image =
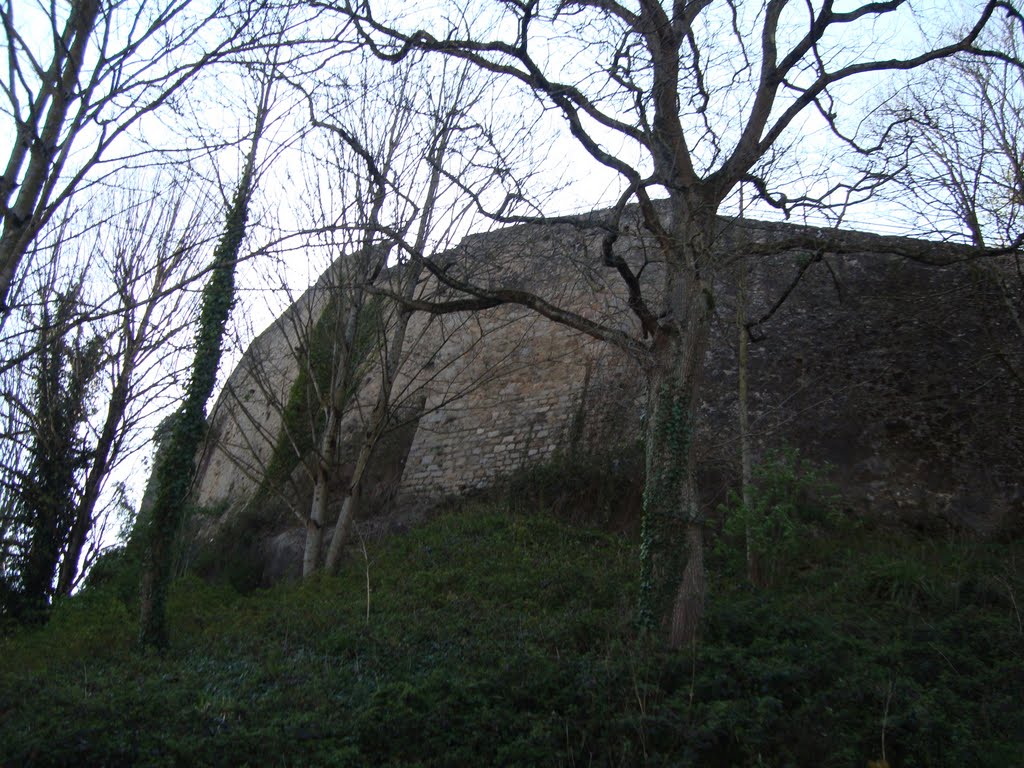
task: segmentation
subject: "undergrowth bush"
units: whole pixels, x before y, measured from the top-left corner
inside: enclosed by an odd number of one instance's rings
[[[185,570],[198,575],[205,580],[225,583],[244,593],[262,585],[266,541],[273,533],[280,530],[282,520],[290,514],[282,503],[269,494],[259,501],[251,500],[244,509],[228,511],[224,508],[205,511],[202,518],[208,524],[215,520],[212,537],[206,541],[199,541],[196,528],[190,534],[190,550]]]
[[[796,449],[785,448],[770,453],[754,468],[748,503],[744,502],[743,495],[734,491],[729,493],[728,501],[718,509],[724,523],[722,535],[718,542],[718,553],[734,564],[752,557],[757,565],[757,580],[763,586],[800,568],[802,555],[810,550],[809,541],[836,530],[844,522],[833,490],[826,478],[828,467],[819,466],[800,456]]]
[[[642,444],[622,448],[611,454],[560,451],[544,463],[529,464],[511,476],[499,492],[501,498],[512,512],[521,514],[534,510],[542,510],[571,523],[628,531],[638,528],[641,511],[644,460]]]

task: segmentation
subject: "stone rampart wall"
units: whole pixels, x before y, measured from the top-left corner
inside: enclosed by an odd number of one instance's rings
[[[1019,507],[1024,451],[1024,394],[1015,371],[1024,370],[1021,339],[987,265],[925,266],[869,250],[875,239],[863,234],[864,252],[844,255],[796,254],[751,259],[749,317],[761,317],[773,307],[807,259],[817,257],[783,307],[756,329],[763,338],[750,350],[751,416],[758,453],[789,443],[818,460],[835,463],[834,477],[851,509],[952,520],[976,527],[989,526]],[[619,351],[519,309],[503,308],[472,316],[414,317],[408,336],[415,341],[399,382],[407,408],[420,414],[411,437],[400,452],[395,492],[401,504],[423,503],[484,486],[525,465],[543,461],[574,443],[587,450],[605,452],[638,439],[644,410],[644,377],[636,365]],[[451,263],[479,282],[525,287],[591,317],[636,331],[614,272],[600,265],[600,232],[564,225],[516,227],[470,238],[450,255]],[[256,341],[218,403],[199,489],[204,503],[243,498],[257,487],[256,479],[239,472],[229,454],[265,450],[276,423],[267,388],[254,386],[253,362],[281,356],[276,393],[284,392],[296,372],[286,318]],[[703,400],[704,426],[697,440],[707,475],[708,504],[721,497],[737,469],[735,265],[726,264],[716,285],[716,311]],[[786,236],[793,227],[732,222],[721,240],[733,262],[743,259],[743,244]],[[643,237],[633,235],[619,241],[637,267],[648,255]],[[660,274],[657,262],[645,266],[644,281],[655,286]],[[344,431],[353,438],[360,432],[360,418],[354,414]],[[372,402],[375,384],[368,379],[359,401]],[[247,398],[246,409],[260,416],[253,422],[237,402]]]

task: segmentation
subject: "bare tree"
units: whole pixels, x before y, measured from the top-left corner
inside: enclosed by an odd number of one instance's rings
[[[669,642],[674,648],[694,641],[703,611],[705,589],[703,516],[694,470],[694,437],[717,273],[721,264],[719,212],[741,183],[756,191],[761,202],[784,211],[826,207],[872,189],[874,179],[785,178],[776,158],[806,119],[816,120],[853,151],[870,152],[842,122],[842,106],[856,83],[862,88],[877,84],[885,73],[910,70],[959,53],[989,54],[978,38],[996,13],[1020,18],[1014,6],[1002,0],[987,2],[970,29],[942,44],[907,52],[873,43],[873,30],[897,23],[914,9],[904,0],[862,4],[839,10],[831,0],[803,4],[771,0],[753,6],[712,0],[619,2],[615,0],[515,0],[464,8],[429,27],[386,17],[372,1],[339,3],[367,44],[382,58],[398,62],[418,50],[463,60],[519,86],[523,96],[559,113],[570,134],[595,163],[618,174],[624,187],[615,208],[600,224],[606,231],[602,252],[603,265],[622,280],[635,321],[633,329],[609,326],[521,290],[488,288],[428,261],[425,266],[436,278],[473,297],[480,310],[513,301],[629,352],[646,374],[650,398],[646,434],[646,480],[641,550],[642,570],[641,621],[648,628],[670,613]],[[634,200],[657,251],[658,285],[644,279],[617,246],[628,204]],[[844,244],[823,233],[795,237],[814,248]],[[665,573],[681,547],[686,551],[682,572]],[[508,206],[490,212],[507,220]],[[850,39],[866,40],[862,46],[849,46]]]
[[[374,451],[386,432],[396,427],[396,413],[416,409],[419,385],[442,374],[447,365],[438,365],[431,376],[415,376],[408,365],[414,347],[443,345],[448,336],[440,327],[409,333],[410,309],[390,303],[390,294],[410,299],[424,293],[422,253],[449,245],[464,227],[464,211],[454,207],[463,196],[453,177],[459,177],[461,185],[490,184],[490,176],[467,167],[465,134],[477,129],[468,114],[481,85],[463,65],[455,72],[444,72],[428,86],[415,66],[385,71],[371,56],[360,68],[351,60],[344,71],[345,87],[311,88],[294,83],[304,94],[310,114],[309,208],[313,213],[309,250],[324,252],[330,262],[312,287],[276,323],[294,359],[283,365],[277,347],[261,352],[254,344],[240,381],[228,384],[227,429],[240,445],[220,438],[217,447],[266,493],[278,495],[306,529],[302,575],[337,567],[354,521]],[[342,432],[358,433],[351,471],[342,478]],[[343,499],[326,552],[324,547],[332,492],[341,484]],[[282,366],[289,371],[290,387],[281,390]],[[434,357],[416,349],[425,362]],[[276,415],[268,421],[264,408]]]
[[[391,227],[391,237],[402,235],[400,242],[413,256],[401,251],[398,261],[401,267],[391,272],[389,292],[400,294],[377,348],[380,381],[375,403],[366,424],[347,492],[336,522],[325,562],[327,571],[337,570],[344,545],[348,543],[351,527],[357,515],[365,474],[376,446],[395,414],[396,383],[407,354],[407,335],[412,312],[406,304],[418,294],[423,270],[423,256],[429,244],[436,248],[439,240],[435,227],[445,165],[451,163],[449,152],[456,134],[466,129],[466,110],[473,100],[468,72],[464,68],[449,82],[435,82],[427,103],[426,115],[432,123],[427,129],[423,159],[426,182],[421,198],[412,207],[412,218],[403,222],[400,228]],[[403,181],[397,177],[392,183]]]
[[[129,166],[146,165],[146,146],[130,141],[131,130],[146,123],[152,132],[151,116],[174,105],[176,97],[202,68],[256,44],[254,23],[260,5],[226,0],[203,6],[183,0],[75,0],[65,5],[53,3],[33,5],[4,0],[0,10],[6,56],[0,80],[3,120],[11,138],[0,183],[0,311],[5,319],[10,312],[11,288],[26,252],[54,214],[76,193]]]
[[[984,39],[1001,56],[984,59],[959,56],[933,63],[883,101],[877,115],[883,126],[899,120],[892,144],[897,164],[891,201],[916,217],[923,233],[950,239],[964,239],[978,246],[1006,246],[1021,242],[1024,235],[1024,102],[1024,32],[1018,19],[1008,18],[993,26]]]
[[[79,491],[67,549],[62,560],[56,588],[57,595],[69,596],[97,552],[86,548],[101,511],[97,506],[114,469],[137,449],[135,438],[147,419],[154,414],[176,379],[175,366],[166,366],[167,355],[187,325],[192,302],[180,285],[191,280],[200,270],[196,259],[209,223],[198,210],[182,210],[196,201],[187,200],[183,188],[176,198],[145,200],[127,211],[100,257],[110,275],[111,302],[103,302],[104,312],[89,324],[103,328],[106,336],[106,364],[102,370],[104,401],[90,433],[89,461]],[[88,314],[96,314],[96,308],[86,307]]]

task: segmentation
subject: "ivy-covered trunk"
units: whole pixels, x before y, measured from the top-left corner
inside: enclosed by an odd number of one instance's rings
[[[157,455],[155,469],[156,497],[143,533],[145,545],[140,594],[140,645],[162,649],[169,644],[166,603],[171,578],[174,545],[180,531],[196,472],[195,457],[206,432],[206,404],[214,388],[221,357],[225,330],[235,299],[235,274],[247,224],[249,205],[254,190],[258,150],[269,112],[276,74],[269,72],[262,82],[250,147],[235,194],[226,212],[224,229],[213,255],[210,277],[203,289],[193,362],[181,405],[173,417],[167,443]]]
[[[252,192],[255,157],[267,110],[264,102],[245,169],[233,200],[227,212],[224,231],[213,256],[211,275],[203,290],[193,363],[182,404],[174,416],[166,449],[158,454],[155,468],[156,496],[145,533],[146,543],[140,594],[140,644],[161,649],[167,646],[169,638],[166,617],[166,600],[172,573],[173,548],[181,526],[196,470],[195,457],[206,431],[206,404],[213,390],[222,352],[223,336],[235,298],[235,271],[245,232],[249,202]]]
[[[106,348],[103,338],[95,337],[86,340],[68,329],[79,306],[78,292],[70,292],[44,304],[37,339],[38,350],[32,371],[33,391],[31,402],[36,415],[29,427],[27,471],[15,490],[24,511],[28,534],[21,573],[23,619],[44,620],[54,592],[54,581],[61,563],[66,563],[69,556],[68,545],[74,527],[79,474],[90,458],[79,435],[88,423],[90,394],[103,365]]]
[[[670,347],[688,347],[686,358],[695,364],[679,366],[670,353],[649,374],[649,402],[646,435],[646,480],[644,490],[641,538],[641,584],[640,617],[642,626],[652,630],[671,611],[669,641],[673,648],[693,642],[703,613],[705,590],[703,551],[703,519],[695,476],[694,433],[698,407],[700,369],[707,338],[706,317],[701,327],[694,328],[694,336],[674,341]]]
[[[704,519],[697,488],[694,441],[700,398],[700,387],[713,307],[711,288],[705,277],[712,266],[707,255],[713,230],[709,222],[678,217],[671,238],[666,237],[665,321],[658,326],[648,367],[648,417],[646,427],[646,468],[641,535],[641,588],[639,616],[642,629],[653,630],[667,617],[670,647],[678,648],[694,642],[703,614],[706,590],[704,555]]]

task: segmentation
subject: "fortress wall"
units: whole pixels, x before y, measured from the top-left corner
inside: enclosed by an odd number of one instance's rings
[[[750,413],[757,455],[789,443],[817,461],[831,461],[843,501],[852,510],[950,521],[982,529],[1019,509],[1024,468],[1024,391],[1013,369],[1024,370],[1021,335],[985,265],[924,266],[866,249],[863,253],[824,256],[810,266],[784,306],[756,329],[759,339],[750,352]],[[413,317],[409,337],[418,340],[403,367],[399,388],[404,402],[421,413],[400,467],[399,502],[418,505],[491,484],[519,467],[546,460],[561,450],[604,452],[637,442],[646,405],[641,370],[623,352],[518,309],[505,307],[471,316]],[[611,320],[625,330],[636,330],[614,271],[600,265],[600,231],[563,227],[515,227],[469,238],[451,254],[451,265],[481,283],[528,288],[594,319]],[[737,343],[735,269],[728,265],[718,274],[713,332],[707,363],[698,449],[706,473],[705,502],[712,508],[735,480],[738,464],[736,425]],[[750,259],[749,316],[758,319],[771,309],[812,253]],[[743,259],[743,242],[770,240],[795,230],[783,224],[734,223],[721,241],[730,259]],[[200,481],[201,499],[213,500],[237,493],[246,485],[217,455],[218,443]],[[253,437],[218,424],[237,408],[226,401],[219,404],[212,435],[237,450]],[[286,333],[271,328],[253,344],[260,356],[287,349]],[[624,236],[619,243],[637,268],[650,256],[642,236]],[[654,287],[661,276],[658,263],[644,267],[644,280]],[[368,380],[359,399],[370,404],[376,385]],[[281,363],[281,393],[294,370]],[[358,416],[345,429],[358,436]],[[859,236],[869,246],[873,236]]]

